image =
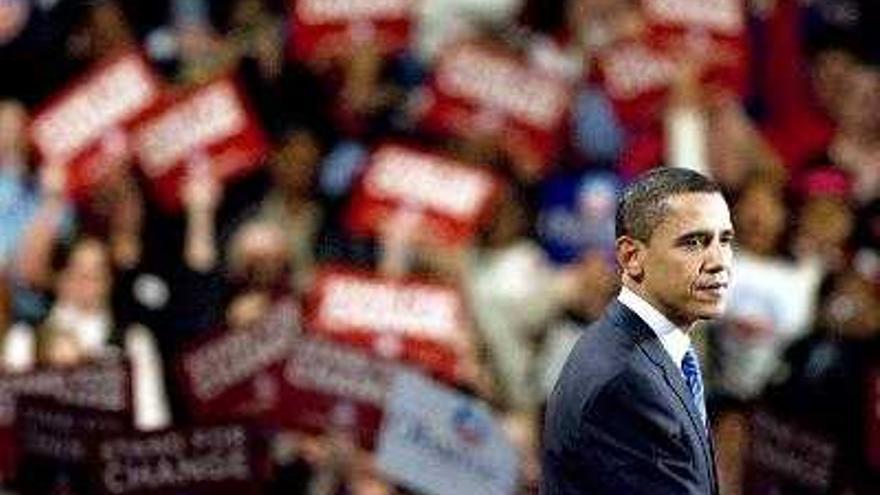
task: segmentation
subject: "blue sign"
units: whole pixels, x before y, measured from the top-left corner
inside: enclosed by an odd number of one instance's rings
[[[514,492],[518,469],[518,455],[485,404],[413,373],[399,373],[392,385],[377,448],[377,466],[387,477],[428,495],[509,495]]]
[[[610,255],[614,250],[615,234],[614,228],[617,198],[621,187],[621,180],[611,172],[601,171],[589,171],[579,174],[565,174],[549,178],[543,185],[540,196],[540,208],[536,224],[536,229],[541,245],[555,263],[568,263],[576,261],[588,250],[597,250]]]

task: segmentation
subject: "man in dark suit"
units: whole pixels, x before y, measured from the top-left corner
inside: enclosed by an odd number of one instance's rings
[[[616,255],[621,274],[622,291],[598,321],[586,329],[570,354],[549,401],[545,417],[542,495],[718,495],[718,486],[699,365],[688,335],[695,321],[717,317],[722,311],[731,268],[733,231],[728,207],[716,184],[693,170],[662,167],[644,174],[627,187],[619,200],[616,222]]]

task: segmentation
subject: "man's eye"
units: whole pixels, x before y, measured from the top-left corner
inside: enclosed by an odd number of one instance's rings
[[[700,248],[703,244],[703,240],[699,237],[689,237],[684,240],[683,245],[688,248]]]

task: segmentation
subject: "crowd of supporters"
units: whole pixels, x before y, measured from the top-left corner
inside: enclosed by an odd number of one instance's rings
[[[0,372],[4,377],[126,355],[133,362],[135,424],[144,431],[199,423],[181,386],[176,364],[183,353],[206,336],[224,332],[249,332],[283,301],[294,301],[304,333],[319,334],[309,305],[329,268],[390,284],[402,280],[453,288],[464,309],[458,341],[444,343],[455,356],[452,371],[424,369],[436,381],[485,402],[520,455],[516,493],[536,493],[542,407],[570,346],[618,292],[613,240],[615,195],[635,174],[656,166],[689,166],[719,181],[730,204],[738,242],[728,312],[696,334],[703,351],[710,413],[725,494],[780,493],[870,494],[880,491],[880,58],[878,6],[870,0],[737,0],[708,2],[629,0],[404,0],[403,41],[388,42],[396,27],[352,21],[335,40],[307,48],[298,0],[0,0]],[[74,159],[53,159],[37,141],[37,118],[106,62],[132,53],[147,63],[166,93],[178,99],[218,80],[232,80],[261,141],[259,154],[228,175],[217,172],[223,157],[203,150],[186,157],[178,182],[158,185],[124,129],[103,129],[87,187],[73,187],[81,178]],[[399,146],[491,176],[494,192],[468,235],[451,241],[425,221],[432,213],[402,204],[357,229],[359,215],[376,205],[363,197],[367,170],[388,146]],[[419,489],[383,475],[370,452],[335,434],[273,429],[269,493],[374,495],[420,493]],[[500,80],[484,66],[460,66],[487,79],[482,110],[444,109],[438,95],[440,66],[465,45],[511,60],[547,88],[565,92],[564,113],[548,137],[516,132],[503,106],[552,105],[557,95],[531,94],[520,79]],[[762,458],[760,440],[784,428],[828,446],[827,477],[805,479]],[[657,13],[695,3],[729,11],[734,23],[720,36],[710,26],[658,29]],[[400,187],[440,202],[467,193],[440,180],[434,187],[404,181]],[[454,121],[457,110],[468,120],[459,128],[432,124],[431,114]],[[334,9],[383,4],[340,0]],[[66,128],[54,128],[48,139],[61,139]],[[696,25],[705,13],[683,14]],[[13,491],[16,480],[0,478]]]

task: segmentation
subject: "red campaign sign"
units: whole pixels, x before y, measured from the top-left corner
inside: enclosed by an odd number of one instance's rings
[[[69,168],[68,189],[75,197],[82,198],[91,186],[100,181],[107,172],[106,167],[121,163],[117,158],[128,152],[127,132],[138,117],[160,99],[162,89],[161,82],[139,52],[125,52],[100,61],[88,72],[74,81],[58,95],[52,98],[36,112],[29,126],[30,138],[43,163],[59,163]]]
[[[649,38],[654,45],[662,49],[673,50],[684,45],[690,45],[691,49],[713,53],[718,59],[715,64],[704,76],[704,83],[722,87],[741,95],[746,93],[748,82],[749,48],[746,27],[746,9],[743,0],[709,0],[698,2],[683,0],[642,0],[648,23]]]
[[[284,369],[277,420],[280,425],[314,434],[325,434],[335,429],[349,429],[360,446],[371,450],[374,446],[383,416],[383,408],[394,374],[400,368],[353,348],[329,341],[305,337],[300,337],[297,341]]]
[[[423,126],[433,132],[463,136],[473,135],[475,131],[491,134],[501,141],[500,145],[518,151],[524,145],[539,158],[540,169],[528,172],[540,172],[549,165],[561,145],[573,91],[569,83],[530,65],[520,57],[497,48],[488,47],[477,43],[464,43],[451,48],[441,55],[428,90],[427,105],[421,120]]]
[[[119,435],[107,437],[99,442],[94,451],[95,478],[100,488],[99,493],[110,495],[150,495],[187,493],[216,495],[223,494],[261,494],[267,473],[267,456],[265,444],[252,429],[240,424],[224,424],[183,429],[173,429],[156,433]]]
[[[381,233],[381,227],[400,215],[417,215],[422,231],[442,242],[453,244],[469,242],[475,235],[488,214],[499,189],[498,180],[488,171],[440,156],[397,145],[385,145],[375,151],[350,204],[348,215],[348,226],[356,235],[375,235]]]
[[[220,180],[231,180],[261,165],[267,146],[265,134],[244,96],[232,79],[224,78],[199,86],[176,98],[167,99],[147,112],[134,126],[131,145],[141,168],[153,185],[157,200],[168,210],[176,210],[181,206],[180,187],[189,167],[207,164]]]
[[[740,38],[745,32],[745,6],[742,0],[706,0],[699,2],[694,2],[687,0],[642,0],[642,9],[650,25],[672,29],[681,30],[701,29],[717,37]]]
[[[48,397],[67,405],[91,408],[130,415],[132,410],[131,376],[129,367],[125,364],[116,361],[67,369],[50,369],[18,374],[0,374],[0,480],[13,474],[17,460],[15,436],[16,404],[21,395]]]
[[[880,367],[871,373],[868,383],[868,389],[866,437],[867,439],[866,446],[867,450],[866,455],[868,462],[876,471],[880,472]]]
[[[638,40],[627,40],[614,45],[602,51],[597,57],[598,76],[621,121],[629,127],[634,128],[652,124],[656,122],[664,107],[667,93],[676,75],[676,62],[668,52]]]
[[[343,269],[324,269],[319,272],[313,287],[307,296],[306,311],[306,327],[311,332],[363,348],[380,357],[414,364],[446,380],[456,380],[459,363],[458,347],[466,337],[465,306],[460,294],[450,286],[413,280],[390,279]]]
[[[239,418],[270,419],[278,401],[277,384],[285,362],[291,351],[298,328],[298,315],[291,301],[279,304],[259,323],[253,327],[242,331],[224,330],[207,338],[183,353],[177,364],[178,373],[182,388],[189,401],[194,416],[201,420],[223,420]]]
[[[701,3],[688,0],[642,0],[642,7],[648,30],[642,38],[624,40],[602,51],[598,56],[599,77],[623,122],[630,127],[642,127],[656,123],[664,107],[667,93],[676,75],[676,61],[684,50],[713,54],[718,59],[709,61],[711,66],[703,76],[702,83],[727,89],[737,94],[745,94],[748,82],[748,46],[745,25],[745,11],[742,0],[709,0]]]
[[[413,12],[418,0],[294,0],[291,19],[292,45],[292,53],[294,57],[305,60],[317,59],[346,54],[358,46],[369,45],[384,53],[393,53],[407,48],[409,44]]]

